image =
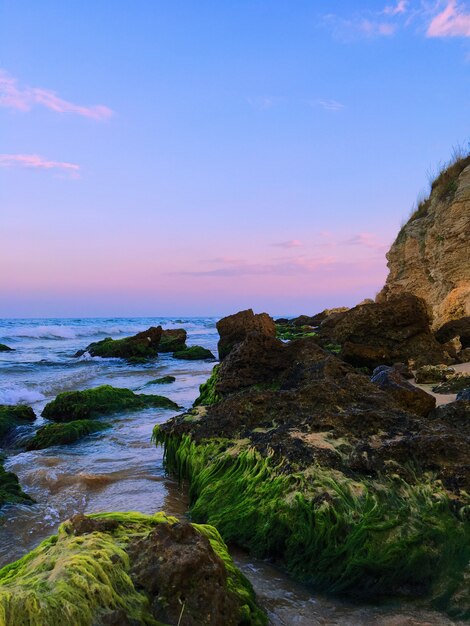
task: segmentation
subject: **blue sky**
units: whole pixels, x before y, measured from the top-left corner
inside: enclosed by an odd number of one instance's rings
[[[225,314],[249,306],[276,314],[313,313],[326,306],[349,305],[376,294],[386,276],[385,253],[420,192],[427,187],[427,173],[449,157],[453,145],[468,143],[470,46],[470,3],[452,1],[430,2],[248,1],[115,1],[111,3],[47,1],[32,3],[3,0],[0,10],[0,316]]]

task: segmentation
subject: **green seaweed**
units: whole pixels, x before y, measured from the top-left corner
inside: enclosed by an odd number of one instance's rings
[[[99,387],[80,391],[65,392],[60,394],[51,402],[46,405],[42,413],[45,418],[58,422],[92,418],[124,411],[134,411],[149,407],[179,409],[178,405],[166,397],[157,395],[136,394],[127,389],[115,388],[109,385],[104,385]]]
[[[176,377],[169,375],[156,379],[154,379],[146,383],[146,386],[150,385],[161,384],[168,384],[172,383],[176,381]]]
[[[203,347],[199,346],[192,346],[183,350],[175,351],[172,356],[177,359],[188,360],[201,360],[210,359],[215,360],[213,353],[209,350]]]
[[[194,402],[194,406],[205,405],[211,405],[216,403],[220,400],[220,396],[216,393],[216,386],[218,375],[219,365],[216,365],[213,369],[211,375],[206,382],[200,385],[199,390],[199,395]]]
[[[70,444],[75,442],[88,435],[110,428],[110,424],[88,419],[89,420],[76,420],[69,422],[48,424],[39,428],[35,434],[26,444],[26,450],[37,450],[57,445]]]
[[[152,345],[148,345],[142,342],[135,342],[133,337],[128,338],[116,339],[109,337],[98,342],[92,343],[86,348],[94,357],[109,358],[138,359],[146,360],[158,357],[158,348]]]
[[[5,435],[17,426],[33,422],[36,418],[35,414],[32,408],[26,405],[0,405],[0,443]]]
[[[113,521],[118,523],[111,530],[90,532],[76,536],[70,521],[60,525],[57,535],[48,538],[26,556],[0,570],[0,626],[9,626],[23,624],[30,626],[62,626],[67,623],[76,626],[90,626],[101,623],[101,618],[107,615],[119,615],[125,623],[137,623],[146,626],[164,626],[152,616],[152,604],[163,600],[156,597],[148,597],[145,592],[135,586],[131,574],[131,560],[126,550],[132,540],[146,537],[157,524],[175,524],[178,520],[163,513],[148,515],[137,513],[107,513],[90,515],[92,519]],[[263,626],[267,623],[264,615],[256,606],[252,589],[247,580],[235,567],[220,536],[215,529],[206,526],[194,525],[195,529],[208,537],[212,547],[223,560],[228,574],[227,587],[238,597],[240,606],[240,625]]]
[[[276,558],[296,578],[324,590],[371,597],[407,593],[430,595],[438,606],[450,608],[457,617],[470,617],[470,604],[459,604],[454,593],[460,586],[470,558],[470,541],[469,506],[456,510],[441,485],[430,476],[417,478],[415,484],[408,484],[397,475],[391,478],[354,480],[338,471],[318,466],[296,471],[291,467],[275,463],[271,457],[263,457],[247,444],[220,439],[193,441],[191,437],[170,435],[158,426],[154,429],[153,440],[164,445],[166,469],[181,479],[190,479],[191,518],[212,524],[217,527],[225,541],[235,542],[260,557]]]
[[[312,330],[312,327],[308,326],[296,326],[293,324],[288,323],[286,324],[280,324],[276,323],[276,337],[283,340],[293,340],[306,337],[312,337],[318,334]]]
[[[30,504],[35,501],[28,495],[23,492],[20,486],[17,476],[13,473],[5,470],[2,462],[0,460],[0,507],[6,504],[12,504],[21,503]]]

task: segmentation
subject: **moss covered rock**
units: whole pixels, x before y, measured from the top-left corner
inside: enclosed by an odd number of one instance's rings
[[[211,405],[216,403],[220,398],[216,390],[216,386],[218,374],[219,365],[216,365],[213,369],[212,373],[208,380],[200,386],[199,390],[200,394],[194,403],[194,406],[203,405]]]
[[[163,626],[167,624],[186,626],[251,626],[264,626],[268,621],[256,605],[253,591],[249,583],[234,565],[220,536],[214,528],[180,521],[163,513],[148,515],[136,513],[110,513],[87,516],[77,515],[60,527],[57,535],[50,538],[20,560],[0,570],[0,626],[26,625],[31,626],[62,626],[69,623],[78,626],[132,625]]]
[[[0,444],[5,435],[17,426],[33,422],[36,419],[36,415],[31,407],[24,405],[0,405]]]
[[[138,410],[149,407],[177,409],[178,405],[166,397],[157,395],[136,394],[127,389],[117,388],[107,385],[81,391],[65,392],[60,394],[51,402],[47,404],[42,412],[42,416],[53,421],[60,422],[88,419],[118,412]]]
[[[28,441],[26,445],[26,450],[37,450],[56,445],[70,444],[79,440],[88,435],[110,428],[110,424],[100,422],[96,420],[85,419],[62,423],[47,424],[38,429],[33,438]]]
[[[146,383],[146,385],[165,384],[170,384],[176,381],[176,377],[169,375],[156,379],[152,380]]]
[[[14,351],[14,349],[9,347],[9,346],[0,343],[0,352],[5,352]]]
[[[161,338],[158,347],[158,352],[172,352],[184,350],[186,349],[186,340],[187,334],[185,330],[181,328],[182,329],[173,329],[163,330]]]
[[[162,334],[162,329],[160,325],[159,327],[151,327],[147,330],[130,337],[119,339],[113,339],[109,337],[97,342],[92,343],[84,350],[78,351],[75,356],[81,356],[87,351],[92,357],[133,359],[134,358],[143,358],[147,359],[156,357],[158,353],[158,347]]]
[[[32,498],[23,492],[21,488],[17,477],[14,473],[6,471],[1,460],[0,461],[0,508],[6,504],[12,504],[21,503],[30,504],[34,502]]]
[[[215,360],[215,357],[211,351],[203,347],[199,346],[193,346],[173,353],[173,357],[177,359],[188,360],[206,360],[208,359]]]
[[[279,339],[286,340],[290,340],[297,339],[303,337],[311,337],[316,335],[316,333],[312,327],[308,325],[303,325],[301,326],[294,324],[294,321],[290,322],[284,323],[276,323],[276,335]]]
[[[439,384],[432,388],[435,393],[447,394],[451,394],[456,393],[470,387],[470,374],[462,373],[457,373],[453,375],[448,377],[446,381]]]

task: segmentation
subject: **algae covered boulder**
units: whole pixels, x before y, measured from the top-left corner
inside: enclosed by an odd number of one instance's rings
[[[178,405],[166,397],[157,395],[136,394],[127,389],[113,387],[108,384],[98,387],[81,391],[64,392],[60,394],[52,401],[45,406],[41,416],[56,422],[69,422],[75,420],[84,420],[124,411],[134,411],[149,407],[177,409]]]
[[[0,444],[2,441],[3,437],[17,426],[27,424],[35,421],[36,416],[32,408],[26,405],[0,405]]]
[[[50,538],[20,560],[0,570],[0,626],[27,624],[31,626],[62,626],[66,624],[81,626],[178,625],[183,626],[264,626],[267,622],[266,617],[256,605],[253,591],[249,583],[234,565],[216,528],[179,521],[162,513],[147,515],[136,513],[109,513],[86,516],[78,514],[60,526],[57,535]]]
[[[182,350],[186,349],[186,340],[187,334],[184,329],[180,328],[181,329],[169,329],[163,330],[158,347],[158,352],[173,352]]]
[[[443,382],[432,388],[435,393],[450,394],[456,393],[470,387],[470,374],[458,372],[449,377]]]
[[[56,445],[70,444],[79,440],[88,435],[110,428],[110,424],[105,423],[94,420],[87,419],[85,420],[76,420],[69,422],[61,423],[47,424],[38,429],[34,436],[27,442],[26,447],[28,451],[41,449]]]
[[[203,347],[199,346],[192,346],[183,350],[177,351],[173,353],[173,357],[177,359],[186,360],[215,360],[215,357],[211,351]]]
[[[14,349],[4,344],[1,344],[0,342],[0,352],[9,352],[14,351]]]
[[[157,379],[154,379],[146,383],[146,386],[150,385],[163,384],[169,384],[173,383],[177,380],[174,376],[168,375]]]
[[[4,469],[2,460],[0,458],[0,508],[6,504],[19,504],[17,503],[31,504],[34,502],[32,498],[23,492],[19,483],[18,478],[15,474]]]
[[[133,358],[143,358],[147,359],[156,357],[158,353],[158,348],[162,334],[162,329],[160,325],[157,327],[152,327],[131,337],[119,339],[113,339],[109,337],[98,342],[91,343],[85,350],[78,351],[75,355],[76,357],[81,356],[87,351],[92,357],[132,359]]]

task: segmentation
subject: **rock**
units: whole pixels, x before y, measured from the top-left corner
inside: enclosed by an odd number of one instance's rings
[[[470,613],[453,592],[462,583],[469,556],[467,549],[470,478],[470,420],[454,422],[440,415],[422,417],[425,412],[422,391],[409,390],[405,380],[398,378],[399,396],[383,390],[348,364],[322,349],[312,337],[285,343],[253,331],[213,371],[193,409],[154,428],[153,440],[164,445],[167,470],[190,482],[192,496],[191,519],[215,521],[222,536],[263,557],[279,560],[290,574],[320,589],[366,596],[413,594],[444,597],[441,605],[452,603],[459,615]],[[452,575],[445,563],[450,550],[464,556],[453,564]],[[404,409],[405,392],[413,395],[412,410]],[[424,394],[429,407],[435,400]]]
[[[463,348],[470,348],[470,316],[465,317],[457,320],[451,320],[439,328],[436,332],[436,337],[441,343],[445,343],[454,340],[458,338],[461,350]]]
[[[186,330],[182,329],[175,329],[163,330],[160,341],[158,347],[158,352],[172,352],[181,351],[186,349],[186,339],[187,335]]]
[[[74,443],[88,435],[105,430],[112,426],[109,424],[89,419],[83,419],[59,423],[47,424],[39,428],[35,434],[26,444],[26,450],[31,451],[58,445],[64,445]]]
[[[163,332],[161,326],[156,327],[152,327],[131,337],[116,340],[109,337],[98,342],[91,343],[85,350],[78,351],[75,355],[77,357],[82,356],[85,352],[89,353],[92,357],[115,358],[131,359],[132,358],[143,358],[147,359],[156,357],[158,353],[158,349],[161,337]]]
[[[460,373],[456,373],[448,378],[443,382],[432,388],[435,393],[445,394],[449,394],[456,393],[470,386],[470,374]]]
[[[336,307],[338,308],[326,309],[319,313],[309,318],[308,324],[312,326],[318,326],[327,319],[335,316],[341,313],[344,313],[350,309],[347,307]]]
[[[398,361],[419,366],[426,364],[448,363],[451,359],[436,340],[430,330],[428,313],[424,301],[410,294],[403,294],[379,304],[370,304],[360,305],[340,315],[330,322],[326,320],[319,328],[320,338],[324,344],[329,342],[341,345],[340,357],[353,365],[374,368],[382,364],[390,365]]]
[[[146,383],[146,386],[158,384],[168,384],[172,383],[176,381],[176,377],[169,375],[156,379],[152,380]]]
[[[469,387],[462,390],[457,393],[456,401],[457,400],[464,400],[470,402],[470,385]]]
[[[78,514],[60,526],[57,535],[47,539],[24,558],[0,570],[0,621],[1,625],[27,624],[61,626],[65,624],[103,626],[129,626],[165,624],[184,626],[266,626],[267,620],[264,614],[256,605],[253,589],[241,572],[235,567],[226,547],[215,528],[205,525],[193,525],[159,513],[148,515],[137,513],[103,513],[90,516]]]
[[[65,392],[60,394],[52,401],[47,404],[42,412],[42,416],[55,422],[69,422],[75,420],[85,420],[118,412],[134,411],[149,407],[177,409],[178,405],[167,398],[159,395],[136,394],[127,389],[115,388],[109,385],[104,385],[99,387],[80,391]]]
[[[458,353],[457,357],[459,362],[461,363],[465,363],[470,362],[470,348],[465,348]]]
[[[276,327],[272,318],[267,313],[254,314],[251,308],[223,318],[217,322],[217,327],[220,337],[218,344],[219,359],[222,360],[228,355],[234,346],[242,341],[250,333],[254,331],[267,336],[276,337]]]
[[[14,349],[4,344],[0,344],[0,352],[5,352],[14,351]]]
[[[0,445],[5,435],[18,426],[30,423],[35,421],[36,415],[31,407],[24,405],[0,405]]]
[[[199,346],[192,346],[180,351],[174,352],[172,356],[177,359],[188,360],[215,360],[215,357],[211,351],[203,347]]]
[[[0,458],[0,507],[2,507],[6,504],[31,504],[35,502],[31,497],[23,492],[20,486],[17,476],[13,473],[5,470],[2,460]]]
[[[422,416],[426,416],[429,412],[435,408],[436,402],[434,397],[419,388],[412,385],[393,367],[389,367],[384,369],[372,376],[371,381],[384,391],[392,396],[400,406],[407,410]]]
[[[417,384],[432,384],[442,382],[446,380],[455,373],[455,369],[446,365],[441,364],[439,365],[426,365],[419,368],[416,372],[415,379]]]
[[[433,330],[440,329],[449,323],[470,316],[470,216],[470,156],[458,160],[441,173],[433,183],[430,197],[422,203],[401,230],[387,255],[388,265],[390,271],[385,286],[377,298],[381,302],[397,295],[408,292],[424,299],[431,312]]]

